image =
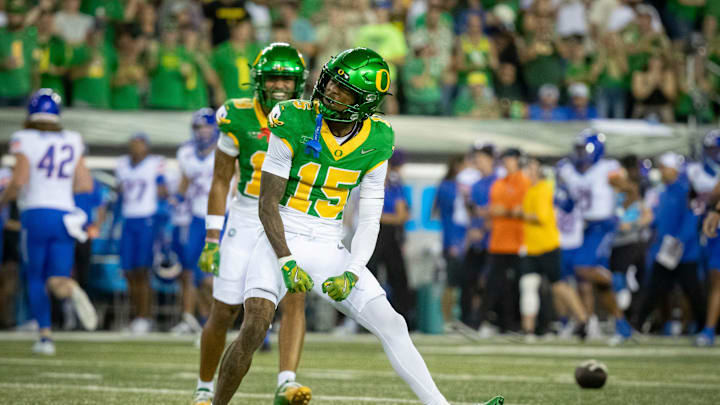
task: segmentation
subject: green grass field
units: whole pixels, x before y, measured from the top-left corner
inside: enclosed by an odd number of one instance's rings
[[[713,404],[720,403],[720,348],[702,349],[691,347],[687,340],[654,339],[617,348],[610,348],[598,342],[584,345],[565,342],[553,342],[528,345],[503,341],[499,339],[480,344],[470,342],[458,336],[420,336],[413,336],[441,390],[453,404],[470,404],[500,393],[506,397],[506,404]],[[41,357],[31,354],[32,334],[0,333],[0,387],[8,404],[188,404],[195,385],[199,353],[191,339],[159,334],[137,339],[115,334],[59,334],[55,336],[58,354],[54,357]],[[297,379],[313,388],[315,404],[395,404],[418,403],[403,381],[394,374],[379,345],[370,334],[343,338],[309,333]],[[257,353],[250,371],[232,403],[249,405],[270,404],[276,380],[277,350],[274,346],[272,353]],[[574,383],[573,374],[576,365],[591,357],[608,364],[610,377],[605,387],[599,390],[582,390]]]

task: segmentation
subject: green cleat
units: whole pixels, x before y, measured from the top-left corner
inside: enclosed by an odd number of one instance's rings
[[[275,394],[274,405],[308,405],[312,397],[311,389],[296,382],[291,381],[287,381],[278,387]]]
[[[478,404],[479,405],[503,405],[504,403],[504,397],[502,396],[496,396],[486,402]]]

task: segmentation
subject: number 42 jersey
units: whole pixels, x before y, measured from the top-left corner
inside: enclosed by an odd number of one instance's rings
[[[57,132],[30,130],[23,130],[15,133],[12,137],[10,145],[10,153],[23,155],[28,159],[30,170],[29,181],[22,189],[18,198],[18,205],[21,211],[37,208],[56,209],[66,211],[72,211],[75,207],[73,190],[75,169],[84,152],[84,145],[80,133],[65,130]]]

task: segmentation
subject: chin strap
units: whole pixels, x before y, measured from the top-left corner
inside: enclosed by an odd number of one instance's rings
[[[314,132],[313,138],[309,140],[305,143],[305,154],[312,155],[315,159],[319,158],[320,152],[322,148],[319,141],[320,131],[321,133],[323,114],[318,114],[316,118],[316,124]]]

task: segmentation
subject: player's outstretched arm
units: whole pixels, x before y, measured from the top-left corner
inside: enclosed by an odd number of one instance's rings
[[[703,231],[707,237],[713,237],[717,236],[717,231],[720,224],[720,182],[718,182],[715,188],[710,202],[708,206],[708,213],[703,223]]]
[[[279,260],[284,282],[290,293],[306,292],[312,289],[314,284],[312,278],[301,268],[296,263],[287,245],[283,223],[279,211],[279,203],[285,191],[287,179],[262,170],[260,197],[259,196],[259,216],[269,241]]]
[[[220,258],[219,249],[219,240],[224,221],[227,197],[231,181],[235,172],[235,157],[229,155],[218,148],[215,154],[213,177],[208,198],[208,204],[206,222],[206,241],[198,263],[199,268],[204,272],[211,273],[217,276],[219,271]],[[183,182],[179,190],[184,191],[187,187],[188,183],[183,175]]]
[[[85,162],[85,158],[81,157],[78,162],[75,170],[73,186],[73,191],[76,193],[88,193],[93,191],[93,181],[92,176]]]
[[[286,179],[263,170],[261,180],[261,187],[259,199],[259,216],[267,236],[276,254],[280,258],[292,255],[286,242],[283,224],[279,211],[279,203],[285,191],[286,187],[287,179]]]
[[[19,192],[29,179],[30,169],[30,164],[28,158],[23,153],[15,153],[16,160],[11,180],[7,187],[0,197],[0,208],[11,201],[16,199]]]

